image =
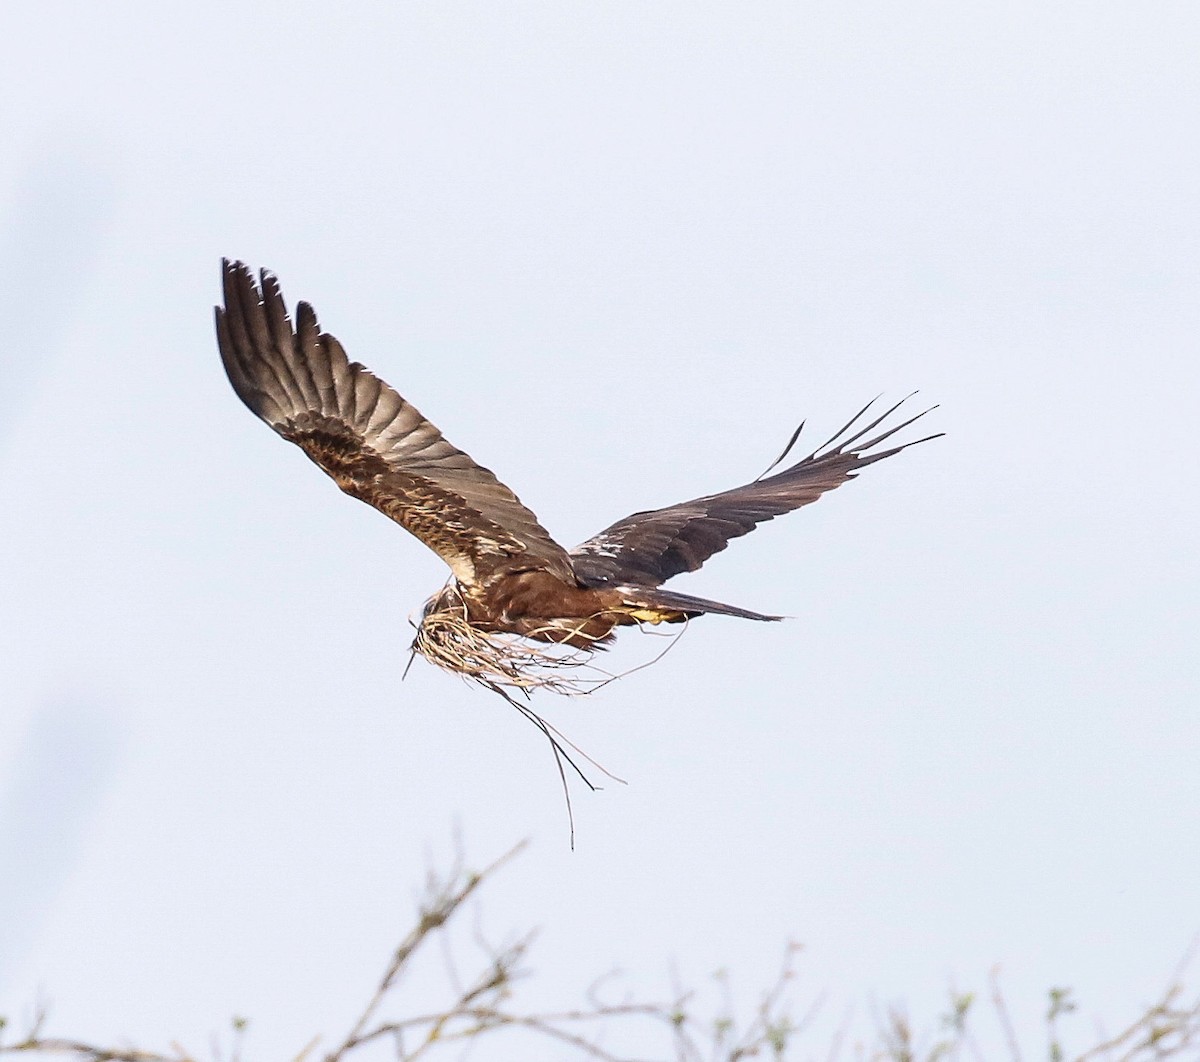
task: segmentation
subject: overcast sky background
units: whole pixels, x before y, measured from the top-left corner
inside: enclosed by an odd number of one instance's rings
[[[529,836],[533,847],[484,894],[479,918],[495,938],[540,924],[534,1002],[574,1003],[595,975],[620,967],[644,996],[729,967],[744,1007],[770,979],[787,938],[806,943],[797,1000],[828,990],[825,1031],[901,1000],[931,1022],[949,985],[980,989],[997,963],[1032,1053],[1047,987],[1071,984],[1082,1006],[1065,1028],[1079,1048],[1153,999],[1200,928],[1200,513],[1194,461],[1200,320],[1200,10],[1194,3],[616,4],[205,3],[11,5],[0,18],[0,317],[0,1013],[22,1015],[40,994],[54,1001],[53,1032],[201,1050],[234,1012],[252,1017],[251,1053],[273,1059],[343,1030],[405,928],[426,867],[450,862],[454,824],[479,864]],[[803,416],[822,437],[873,395],[920,391],[943,438],[875,467],[816,506],[762,528],[674,587],[795,619],[771,627],[717,618],[694,624],[666,659],[586,700],[539,699],[540,711],[629,784],[574,796],[579,845],[570,852],[559,781],[544,741],[500,701],[418,661],[402,685],[412,613],[446,576],[439,559],[385,519],[349,498],[241,407],[222,374],[210,322],[223,254],[276,270],[288,301],[312,300],[323,324],[574,544],[620,516],[742,483],[762,471]],[[613,659],[632,666],[656,646],[633,634]]]

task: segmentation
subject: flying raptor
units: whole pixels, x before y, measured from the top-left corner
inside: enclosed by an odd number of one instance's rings
[[[886,447],[884,443],[924,413],[888,427],[884,423],[901,403],[875,416],[870,402],[831,440],[792,466],[727,491],[622,518],[571,551],[558,544],[508,487],[448,441],[417,409],[361,364],[350,361],[337,338],[321,330],[313,307],[301,301],[290,318],[275,276],[263,269],[259,281],[244,263],[223,262],[224,307],[215,307],[217,339],[227,376],[242,402],[281,436],[297,445],[347,493],[377,508],[431,548],[449,565],[453,578],[425,604],[414,648],[431,660],[490,686],[571,688],[554,677],[558,669],[580,663],[624,626],[681,622],[708,613],[768,622],[781,618],[664,589],[662,584],[680,573],[698,569],[710,557],[763,522],[808,504],[854,477],[858,470],[937,435]],[[799,436],[799,429],[772,470],[782,463]]]

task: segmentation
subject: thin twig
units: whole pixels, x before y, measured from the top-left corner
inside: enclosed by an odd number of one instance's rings
[[[991,992],[991,999],[1007,1044],[1013,1062],[1023,1062],[1021,1053],[1015,1030],[999,985],[999,966],[994,966],[990,972],[989,977]]]
[[[409,959],[429,934],[443,927],[454,912],[483,882],[525,848],[528,842],[522,841],[480,872],[470,875],[458,886],[453,880],[431,890],[434,894],[422,911],[418,923],[409,933],[394,954],[372,997],[340,1046],[325,1056],[327,1062],[336,1062],[360,1040],[362,1034],[385,998],[394,986]]]

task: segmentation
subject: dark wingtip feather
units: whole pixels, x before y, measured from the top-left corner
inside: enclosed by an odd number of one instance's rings
[[[758,476],[754,482],[758,482],[765,478],[779,465],[783,462],[794,447],[800,436],[807,422],[806,420],[802,420],[777,458]]]
[[[899,453],[909,448],[944,436],[946,432],[940,432],[911,441],[876,453],[858,453],[857,468],[861,468]],[[851,471],[851,475],[856,474]]]
[[[876,396],[861,409],[837,432],[804,460],[810,462],[846,454],[855,456],[859,465],[870,463],[945,434],[941,432],[900,445],[885,452],[870,454],[870,450],[911,425],[939,407],[935,404],[889,428],[864,442],[859,442],[919,392],[913,391],[857,429],[853,430],[877,402],[881,396]]]
[[[946,432],[939,432],[892,447],[886,450],[872,453],[872,449],[922,418],[939,407],[935,404],[874,437],[849,451],[856,456],[860,467],[894,455],[910,447],[944,436]],[[841,447],[842,448],[855,442],[878,423],[877,420]],[[889,414],[918,392],[914,392],[888,410]]]

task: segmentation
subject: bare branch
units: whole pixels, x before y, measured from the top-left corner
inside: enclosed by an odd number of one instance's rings
[[[528,842],[522,841],[482,871],[464,876],[456,872],[443,883],[432,877],[427,882],[427,897],[421,908],[418,922],[396,950],[373,996],[339,1047],[325,1055],[326,1062],[337,1062],[363,1038],[363,1033],[383,1001],[395,986],[409,960],[430,934],[444,927],[455,912],[480,885],[525,848]]]
[[[819,994],[798,1021],[792,1017],[789,1000],[800,946],[788,943],[775,979],[743,1023],[736,1015],[727,975],[717,974],[716,1003],[706,1003],[707,993],[684,988],[676,977],[669,1002],[648,1002],[607,991],[615,975],[598,978],[585,992],[586,1007],[539,1012],[523,1010],[515,1001],[535,934],[530,932],[500,947],[492,947],[476,925],[472,939],[483,959],[472,977],[459,977],[446,928],[480,886],[525,847],[520,844],[479,872],[464,871],[461,850],[448,874],[428,873],[419,902],[417,922],[393,952],[368,1001],[334,1049],[316,1057],[320,1037],[311,1037],[292,1062],[358,1062],[349,1057],[371,1044],[392,1043],[397,1062],[421,1062],[500,1031],[535,1037],[558,1045],[568,1053],[597,1062],[638,1062],[605,1041],[614,1030],[660,1061],[668,1054],[677,1062],[745,1062],[753,1058],[778,1062],[799,1056],[799,1040],[825,1002]],[[1183,976],[1189,954],[1158,1001],[1121,1031],[1074,1058],[1079,1062],[1149,1062],[1195,1056],[1200,1039],[1200,997],[1184,1003]],[[981,1061],[983,1054],[971,1030],[975,995],[951,989],[947,1013],[918,1035],[904,1010],[893,1007],[877,1028],[874,1043],[857,1046],[856,1057],[874,1062],[955,1062],[965,1054]],[[0,1055],[51,1054],[72,1056],[80,1062],[241,1062],[247,1019],[233,1017],[231,1039],[216,1038],[204,1060],[174,1042],[166,1053],[127,1047],[103,1047],[78,1039],[45,1036],[46,1007],[37,1006],[24,1037],[0,1045]],[[395,1006],[399,988],[426,943],[437,938],[453,1001],[427,1013],[395,1017],[383,1015],[384,1005]],[[1076,1008],[1069,989],[1050,989],[1048,1010],[1043,1015],[1052,1060],[1065,1058],[1056,1024]],[[1016,1031],[994,969],[990,977],[991,1000],[1011,1062],[1022,1062]],[[835,1033],[828,1059],[839,1059],[850,1018]],[[804,1044],[805,1055],[814,1055],[813,1044]],[[0,1017],[0,1038],[7,1027]]]

